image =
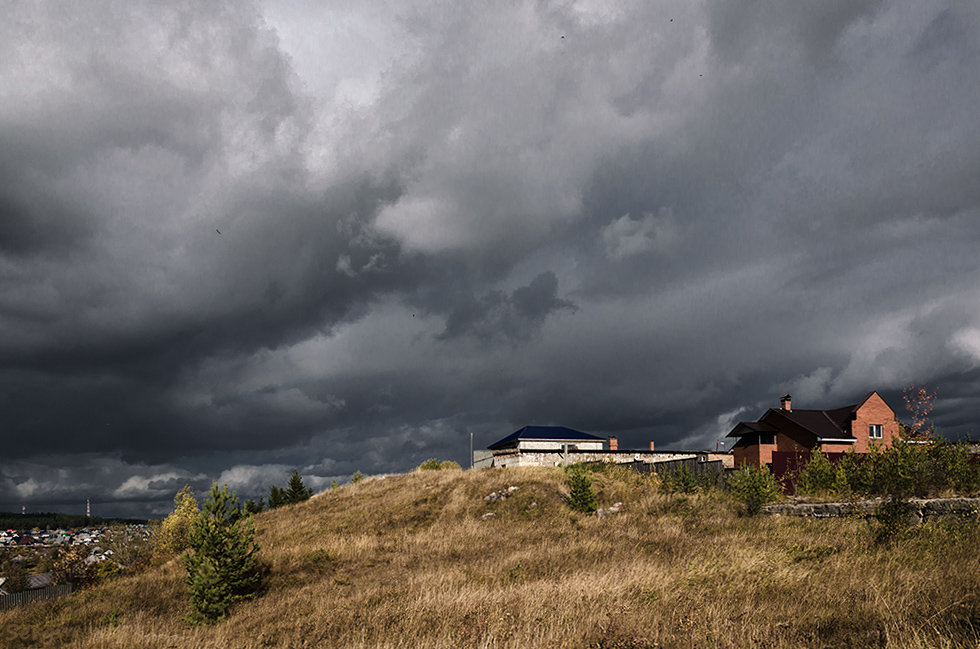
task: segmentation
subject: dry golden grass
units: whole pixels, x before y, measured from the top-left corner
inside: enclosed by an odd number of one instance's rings
[[[547,468],[474,471],[433,471],[366,481],[321,494],[302,504],[258,515],[256,525],[267,573],[263,594],[235,607],[227,619],[212,627],[195,627],[181,620],[187,609],[180,565],[175,561],[138,576],[120,579],[64,599],[0,613],[0,647],[65,647],[81,649],[279,647],[868,647],[977,647],[980,640],[980,533],[974,524],[931,524],[886,548],[874,547],[864,521],[741,517],[723,495],[665,496],[637,475],[614,470],[594,476],[602,507],[623,500],[624,512],[602,520],[570,512],[558,493],[566,489],[561,471]],[[488,505],[482,497],[512,484],[521,487],[506,501]]]

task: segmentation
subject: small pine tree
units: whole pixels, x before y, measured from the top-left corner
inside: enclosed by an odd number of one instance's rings
[[[811,454],[809,459],[799,474],[797,491],[803,495],[815,495],[828,492],[834,484],[835,472],[834,468],[825,454],[816,448]]]
[[[728,486],[734,498],[745,506],[749,516],[754,515],[760,512],[763,504],[779,499],[781,495],[781,488],[768,468],[757,468],[749,464],[743,464],[732,474],[728,481]]]
[[[848,467],[844,462],[840,462],[834,469],[834,477],[831,491],[836,497],[843,498],[849,498],[853,491],[850,483]]]
[[[359,470],[352,475],[351,480],[351,484],[357,484],[365,479],[365,475]]]
[[[568,501],[569,506],[574,510],[589,514],[594,513],[597,508],[596,495],[592,487],[592,480],[587,474],[584,467],[578,463],[567,468],[569,487],[570,491]]]
[[[305,486],[301,477],[295,468],[292,473],[285,492],[285,499],[287,504],[295,504],[309,499],[313,494],[313,489]]]
[[[270,494],[268,500],[268,508],[271,510],[282,506],[288,504],[285,491],[274,484],[270,489]]]
[[[255,542],[251,516],[244,513],[236,496],[225,486],[221,489],[214,483],[188,538],[191,551],[183,556],[192,607],[191,620],[198,623],[212,623],[222,619],[233,602],[254,596],[259,586],[260,578],[256,554],[259,548]]]

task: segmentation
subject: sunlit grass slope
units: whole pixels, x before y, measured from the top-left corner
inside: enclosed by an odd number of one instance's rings
[[[264,591],[257,599],[237,605],[227,619],[212,627],[194,627],[181,619],[188,609],[178,562],[61,599],[0,614],[0,646],[101,648],[364,647],[976,647],[980,638],[980,534],[974,524],[931,524],[887,547],[873,547],[867,523],[859,520],[810,520],[740,516],[723,495],[667,496],[635,474],[613,470],[595,475],[601,507],[623,501],[623,512],[601,519],[571,512],[560,497],[566,485],[561,470],[544,468],[473,471],[431,471],[367,481],[329,491],[301,504],[261,514],[255,519],[267,573]],[[512,485],[519,487],[508,499],[488,505],[483,496]]]

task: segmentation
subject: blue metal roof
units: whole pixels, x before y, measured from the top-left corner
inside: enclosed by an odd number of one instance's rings
[[[491,450],[504,447],[519,440],[528,440],[526,439],[557,441],[605,441],[605,439],[591,434],[560,426],[526,426],[520,429],[489,446]]]

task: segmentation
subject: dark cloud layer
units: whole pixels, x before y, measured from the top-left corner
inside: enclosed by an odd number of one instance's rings
[[[0,508],[78,510],[88,497],[102,513],[160,515],[183,483],[202,489],[217,478],[247,496],[262,495],[297,466],[317,489],[354,472],[404,471],[431,455],[465,462],[471,432],[479,448],[527,423],[557,423],[620,437],[623,446],[712,447],[738,418],[753,418],[787,390],[804,406],[841,406],[876,388],[901,412],[901,388],[914,380],[939,391],[935,422],[951,434],[977,433],[980,305],[980,153],[975,114],[980,101],[980,10],[960,2],[810,4],[662,2],[513,2],[500,6],[391,2],[325,6],[296,0],[272,3],[23,3],[8,7],[0,40]]]

